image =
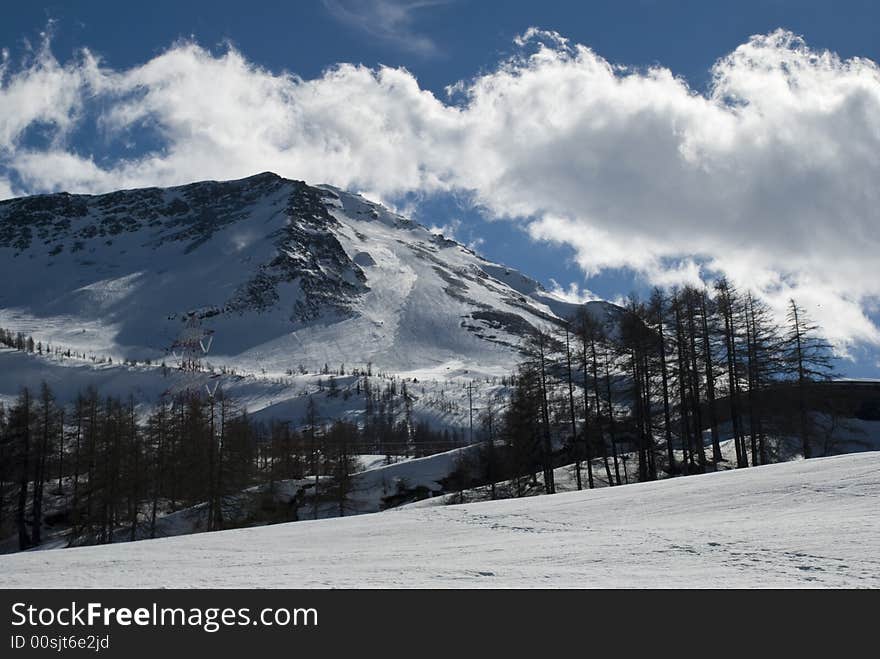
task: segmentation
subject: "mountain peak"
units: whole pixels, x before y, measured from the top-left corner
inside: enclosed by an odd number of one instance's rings
[[[291,180],[289,179],[285,179],[279,175],[273,172],[269,171],[265,171],[240,179],[242,181],[259,182],[283,180]]]
[[[0,292],[0,326],[25,331],[49,341],[132,358],[160,358],[174,342],[184,320],[196,315],[213,334],[216,353],[228,362],[251,365],[271,363],[278,368],[319,367],[326,363],[367,364],[398,372],[455,364],[496,372],[506,372],[516,361],[524,332],[556,323],[576,307],[549,296],[538,283],[512,269],[485,261],[467,248],[362,197],[327,186],[315,187],[267,171],[234,181],[205,181],[169,188],[147,188],[92,196],[62,194],[23,198],[0,205],[0,249],[10,256],[0,260],[0,276],[22,283]]]

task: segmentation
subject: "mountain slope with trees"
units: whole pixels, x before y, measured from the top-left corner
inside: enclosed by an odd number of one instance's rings
[[[705,287],[654,291],[646,301],[632,295],[623,307],[599,301],[577,305],[558,298],[521,273],[484,260],[461,245],[353,194],[263,174],[248,179],[90,196],[57,194],[0,202],[0,274],[24,273],[21,285],[4,288],[0,318],[0,531],[6,549],[110,543],[179,533],[372,512],[440,494],[441,501],[507,498],[631,484],[875,448],[879,445],[880,384],[836,381],[831,347],[794,299],[786,319],[775,318],[755,296],[720,279]],[[385,471],[363,474],[358,465],[362,456],[384,456]]]

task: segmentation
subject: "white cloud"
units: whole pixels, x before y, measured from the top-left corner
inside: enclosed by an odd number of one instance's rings
[[[24,73],[15,74],[11,72],[11,58],[8,50],[0,50],[0,156],[8,158],[10,153],[15,151],[18,142],[27,128],[44,126],[51,133],[55,143],[62,141],[79,118],[84,96],[100,89],[103,74],[98,68],[97,62],[88,51],[82,51],[78,58],[62,66],[50,52],[48,35],[44,35],[40,47],[29,50],[23,63]]]
[[[434,234],[443,236],[450,239],[456,239],[456,236],[461,227],[461,220],[458,218],[451,218],[449,221],[442,225],[433,224],[428,227],[429,231]]]
[[[338,20],[364,32],[370,36],[395,45],[405,50],[428,56],[436,55],[440,52],[435,42],[429,37],[414,30],[415,13],[421,10],[440,5],[449,4],[450,0],[322,0],[323,4],[330,14]]]
[[[485,243],[485,239],[481,237],[477,237],[467,242],[466,246],[471,250],[477,253]]]
[[[232,47],[217,55],[190,43],[180,43],[138,67],[112,71],[86,52],[62,66],[45,47],[15,71],[6,57],[0,70],[0,173],[25,191],[64,189],[92,192],[141,185],[166,185],[207,178],[235,178],[270,169],[288,177],[370,191],[375,198],[392,199],[408,192],[462,191],[494,216],[525,222],[533,238],[571,245],[585,274],[625,266],[660,284],[682,283],[719,271],[778,305],[790,294],[799,297],[838,342],[880,342],[880,332],[866,312],[880,297],[880,185],[880,71],[874,62],[810,50],[800,39],[781,31],[754,37],[715,64],[711,89],[702,95],[661,67],[633,72],[612,64],[582,45],[573,45],[553,33],[531,30],[519,38],[519,53],[493,71],[453,86],[453,100],[442,100],[422,88],[407,70],[339,64],[312,81],[256,67]],[[92,153],[77,153],[69,146],[71,134],[94,117],[107,140]],[[137,141],[145,130],[161,147],[132,157],[118,157],[119,145]],[[36,126],[52,137],[41,149],[24,138]]]
[[[432,233],[464,244],[469,249],[477,253],[485,243],[485,239],[481,237],[466,238],[461,234],[462,222],[460,218],[453,218],[441,225],[431,224],[427,226],[428,230]],[[410,212],[406,212],[400,213],[421,222],[417,208],[412,208]]]
[[[594,300],[599,299],[593,292],[585,288],[581,288],[577,282],[570,282],[568,286],[564,287],[551,277],[550,281],[551,287],[548,292],[552,295],[567,302],[578,304],[582,304]]]

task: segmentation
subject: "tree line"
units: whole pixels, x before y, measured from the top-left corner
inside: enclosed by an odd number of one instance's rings
[[[484,455],[478,470],[486,481],[491,473],[513,479],[514,496],[538,485],[538,473],[545,493],[556,492],[554,468],[572,463],[577,488],[594,487],[598,479],[609,485],[717,470],[725,461],[721,438],[732,439],[735,467],[744,468],[778,460],[778,437],[797,438],[799,452],[807,459],[826,451],[827,438],[821,419],[835,413],[816,386],[833,377],[833,353],[830,345],[796,300],[789,301],[786,321],[777,322],[767,305],[748,292],[740,292],[723,278],[710,287],[686,287],[666,292],[656,288],[646,301],[632,294],[623,310],[603,318],[585,306],[555,332],[536,330],[526,340],[510,398],[505,405],[491,405],[482,412]]]
[[[170,512],[202,505],[205,531],[241,525],[237,512],[243,490],[259,485],[269,498],[281,481],[303,480],[308,497],[291,508],[274,511],[274,520],[296,519],[302,505],[316,518],[322,505],[333,505],[340,515],[345,515],[358,453],[386,454],[389,461],[399,454],[420,455],[449,448],[462,437],[432,430],[423,422],[413,423],[408,413],[400,422],[392,401],[399,399],[394,385],[380,391],[364,380],[367,413],[360,426],[341,420],[329,421],[321,417],[317,402],[310,395],[302,423],[255,420],[219,388],[213,396],[194,389],[164,396],[147,411],[140,409],[133,397],[101,396],[93,387],[79,393],[70,405],[61,405],[45,382],[36,393],[25,387],[9,409],[0,409],[0,538],[16,534],[20,550],[42,544],[45,524],[66,528],[67,544],[103,543],[156,536],[159,519]]]
[[[0,410],[0,529],[3,537],[17,532],[20,549],[40,545],[46,518],[66,524],[69,544],[156,536],[158,519],[169,512],[202,505],[206,530],[238,525],[235,513],[242,492],[256,484],[271,495],[280,481],[311,480],[301,489],[308,498],[279,515],[292,520],[304,510],[316,518],[322,504],[346,515],[357,453],[421,456],[459,446],[475,436],[483,447],[449,478],[450,489],[486,484],[495,499],[499,482],[506,482],[516,497],[535,491],[556,492],[555,469],[571,464],[577,489],[717,470],[726,461],[721,442],[731,440],[734,467],[741,468],[777,461],[780,436],[797,438],[800,453],[807,458],[827,451],[818,412],[833,415],[815,386],[833,377],[831,347],[793,299],[785,322],[777,322],[765,303],[721,279],[710,288],[655,289],[647,301],[632,295],[623,308],[609,307],[600,315],[586,305],[554,332],[535,330],[525,340],[522,363],[504,383],[509,394],[482,401],[477,417],[477,436],[458,430],[437,431],[413,417],[413,383],[391,378],[378,386],[366,372],[351,370],[354,380],[341,389],[336,372],[326,368],[319,388],[326,398],[361,396],[364,411],[357,423],[323,420],[311,395],[302,420],[257,422],[219,389],[214,396],[190,390],[164,396],[146,412],[131,397],[101,396],[94,388],[83,391],[69,404],[61,406],[45,383],[37,393],[25,388],[8,410]],[[0,343],[31,352],[53,349],[6,330],[0,332]],[[47,494],[53,505],[47,514]]]

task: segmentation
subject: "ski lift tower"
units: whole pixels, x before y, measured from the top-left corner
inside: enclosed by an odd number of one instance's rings
[[[171,352],[175,359],[179,361],[179,366],[181,370],[193,372],[198,371],[201,365],[201,357],[209,352],[213,339],[213,330],[207,330],[201,326],[200,318],[194,313],[190,313],[186,319],[184,327],[171,347]]]

